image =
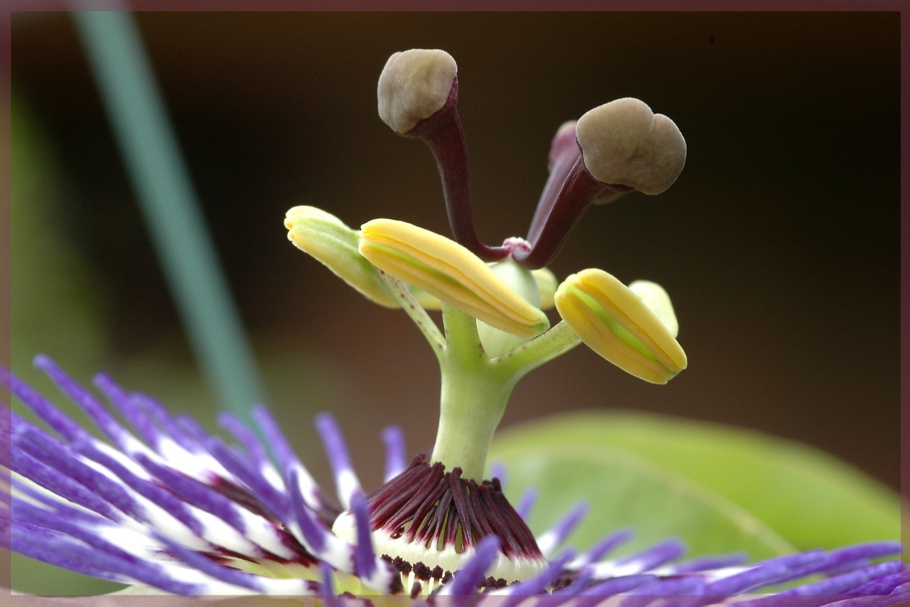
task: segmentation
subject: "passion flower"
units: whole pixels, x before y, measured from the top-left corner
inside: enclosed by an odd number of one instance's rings
[[[126,391],[103,373],[93,380],[106,405],[43,355],[34,362],[97,427],[93,433],[7,370],[0,371],[0,381],[46,425],[46,429],[11,412],[0,436],[12,489],[1,506],[7,548],[51,564],[131,586],[127,593],[305,595],[332,607],[351,596],[378,600],[388,594],[440,605],[451,595],[457,605],[493,601],[542,607],[571,599],[586,607],[622,594],[622,604],[645,605],[660,597],[690,607],[741,600],[732,597],[787,583],[789,588],[755,599],[769,605],[790,605],[808,595],[812,605],[893,605],[908,600],[907,567],[890,558],[901,552],[897,541],[874,542],[830,551],[813,550],[748,565],[740,554],[681,561],[685,546],[672,538],[628,556],[611,555],[631,534],[614,530],[581,554],[561,546],[585,512],[579,506],[538,537],[526,526],[527,502],[513,509],[496,476],[487,476],[487,451],[515,384],[527,373],[583,342],[627,373],[661,384],[685,369],[687,358],[676,340],[678,322],[665,290],[642,280],[627,286],[601,269],[581,270],[559,283],[547,267],[586,207],[635,191],[655,195],[672,185],[684,165],[686,144],[675,124],[635,99],[610,102],[559,128],[550,151],[550,175],[526,237],[507,237],[500,246],[481,243],[472,220],[466,146],[457,111],[457,65],[446,52],[419,50],[393,54],[379,79],[379,115],[396,133],[425,141],[437,160],[454,240],[400,221],[378,218],[355,230],[327,212],[311,207],[293,207],[284,218],[290,240],[376,304],[405,311],[430,343],[441,371],[440,418],[433,450],[407,463],[402,433],[393,427],[382,433],[387,446],[385,483],[368,491],[361,486],[336,421],[326,413],[316,419],[336,484],[334,497],[317,485],[265,407],[253,409],[254,428],[225,413],[218,420],[235,439],[231,445],[205,431],[193,418],[172,415],[152,397]],[[551,327],[545,311],[554,304],[562,319]],[[427,310],[442,311],[442,328]]]

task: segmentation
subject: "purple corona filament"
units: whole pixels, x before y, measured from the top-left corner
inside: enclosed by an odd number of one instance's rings
[[[608,555],[632,537],[630,531],[616,531],[580,554],[561,546],[569,530],[580,521],[585,507],[577,507],[536,539],[504,498],[498,481],[470,482],[420,456],[392,480],[369,495],[339,490],[351,503],[354,537],[349,543],[329,528],[340,512],[311,478],[264,407],[254,414],[276,456],[273,465],[262,442],[234,417],[221,416],[239,444],[230,446],[194,424],[178,442],[164,430],[181,424],[162,407],[141,417],[141,439],[120,421],[137,402],[152,402],[142,395],[127,393],[102,374],[95,379],[110,400],[108,408],[45,357],[36,361],[71,401],[87,413],[108,440],[97,439],[56,406],[4,369],[0,380],[53,430],[49,433],[11,411],[1,440],[12,475],[12,493],[4,496],[0,522],[7,524],[2,545],[32,558],[106,580],[149,586],[173,594],[229,594],[322,595],[329,605],[342,603],[340,579],[358,578],[367,594],[405,593],[416,596],[431,588],[435,594],[452,596],[453,605],[489,597],[491,607],[535,595],[533,607],[551,607],[573,597],[583,607],[621,593],[623,605],[646,605],[656,597],[679,607],[699,607],[782,583],[794,585],[783,592],[756,597],[753,604],[775,607],[836,604],[840,607],[902,604],[908,601],[907,567],[893,557],[901,553],[898,541],[872,542],[829,551],[816,550],[744,565],[742,554],[678,561],[685,548],[671,539],[622,557]],[[396,539],[374,547],[376,529],[409,545],[415,541],[429,558],[440,542],[470,553],[453,572],[393,555]],[[515,583],[489,574],[501,558],[545,559],[538,542],[553,556],[530,578]],[[334,420],[324,415],[318,422],[337,473],[352,474],[349,455]],[[313,570],[306,578],[268,575],[268,567]],[[397,461],[401,435],[389,441],[390,461]]]

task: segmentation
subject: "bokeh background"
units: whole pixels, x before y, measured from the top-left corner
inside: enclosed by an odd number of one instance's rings
[[[254,345],[269,403],[318,479],[329,479],[311,418],[330,409],[340,421],[367,487],[381,475],[378,428],[391,422],[406,428],[410,452],[430,449],[435,432],[438,373],[434,358],[406,315],[373,306],[287,242],[282,222],[286,209],[297,204],[319,205],[354,226],[383,215],[448,233],[438,176],[424,145],[395,136],[375,114],[375,83],[389,53],[415,47],[447,49],[459,64],[460,110],[469,145],[478,232],[490,243],[524,233],[544,182],[549,141],[559,124],[611,99],[635,95],[675,120],[688,141],[689,159],[679,182],[658,198],[635,194],[588,212],[551,268],[559,277],[586,267],[602,267],[626,282],[643,277],[662,283],[673,297],[691,367],[665,387],[649,386],[613,368],[582,346],[520,382],[502,425],[569,410],[615,407],[735,424],[806,442],[844,459],[894,488],[899,486],[899,13],[293,13],[139,13],[137,21],[240,313]],[[13,155],[13,367],[28,377],[31,355],[45,351],[84,381],[97,369],[108,370],[130,388],[151,392],[175,409],[211,419],[219,404],[201,378],[140,213],[71,18],[65,13],[17,13],[12,26]]]

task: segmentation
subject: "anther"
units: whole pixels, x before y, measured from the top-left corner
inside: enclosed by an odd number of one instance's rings
[[[543,332],[549,325],[546,315],[541,310],[519,294],[491,268],[465,247],[447,238],[405,222],[386,219],[376,219],[362,225],[358,252],[377,268],[466,312],[478,319],[500,330],[529,339]],[[533,283],[533,276],[527,277]]]
[[[558,288],[555,297],[555,305],[561,317],[592,350],[623,370],[646,381],[663,384],[687,367],[687,357],[675,338],[678,326],[666,292],[656,285],[639,283],[634,291],[609,274],[599,269],[588,269],[569,276]],[[657,307],[657,313],[648,306],[649,302]]]

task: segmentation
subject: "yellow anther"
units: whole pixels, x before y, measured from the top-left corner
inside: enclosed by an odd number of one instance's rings
[[[637,280],[629,284],[629,289],[639,297],[642,301],[654,314],[668,330],[674,338],[678,335],[678,322],[675,315],[670,298],[665,289],[658,284],[651,281],[641,280]]]
[[[355,289],[369,299],[385,307],[394,308],[400,307],[373,265],[358,252],[358,232],[350,228],[335,216],[312,206],[296,206],[286,213],[285,226],[289,231],[288,237],[296,247],[318,260]]]
[[[568,277],[555,292],[555,305],[560,315],[587,345],[604,358],[630,374],[653,383],[664,383],[687,367],[687,357],[669,329],[635,292],[611,275],[599,269],[588,269]]]
[[[547,329],[549,323],[544,313],[517,294],[480,259],[463,246],[445,237],[405,222],[387,219],[375,219],[363,225],[360,237],[359,252],[376,267],[409,284],[413,285],[498,329],[524,337],[532,337]]]
[[[540,297],[540,308],[543,310],[548,310],[552,308],[554,304],[554,296],[558,283],[555,275],[548,268],[541,268],[532,271],[532,275],[536,281]]]

